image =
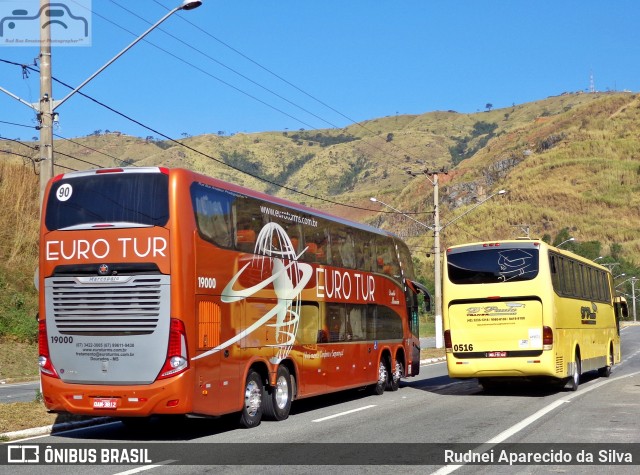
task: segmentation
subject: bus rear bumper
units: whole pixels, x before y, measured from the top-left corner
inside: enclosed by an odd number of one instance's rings
[[[449,376],[453,378],[531,378],[540,376],[554,378],[562,378],[566,376],[564,373],[558,373],[555,363],[552,359],[553,355],[544,353],[538,357],[492,358],[459,359],[450,354],[447,354],[447,365]]]
[[[41,375],[41,384],[43,397],[46,408],[52,412],[63,412],[80,415],[122,417],[145,417],[155,414],[184,414],[191,411],[191,397],[185,389],[186,386],[182,374],[173,379],[155,382],[149,385],[132,385],[111,386],[83,384],[69,384],[57,379]]]

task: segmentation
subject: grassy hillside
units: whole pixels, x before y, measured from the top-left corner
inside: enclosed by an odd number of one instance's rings
[[[24,166],[20,163],[5,159],[0,162],[0,337],[7,336],[14,340],[35,341],[37,327],[35,319],[37,308],[37,296],[33,285],[34,272],[37,266],[38,238],[38,220],[39,214],[38,205],[39,183],[31,167]]]
[[[445,168],[448,174],[440,174],[441,225],[448,223],[497,190],[509,190],[505,197],[496,197],[444,229],[442,236],[443,246],[478,240],[520,237],[528,227],[531,237],[546,237],[549,241],[570,235],[578,241],[572,249],[593,258],[603,255],[622,264],[615,270],[631,276],[640,260],[640,98],[631,93],[569,94],[505,108],[470,114],[446,111],[378,118],[341,129],[187,137],[175,142],[110,133],[55,142],[57,170],[130,165],[156,165],[188,168],[333,212],[338,215],[395,230],[410,243],[424,279],[432,281],[433,257],[426,257],[433,245],[432,234],[404,217],[380,212],[380,206],[368,201],[372,195],[431,224],[433,207],[433,187],[423,175],[414,178],[406,173]],[[0,336],[10,334],[22,339],[35,336],[36,298],[32,283],[37,258],[38,180],[30,162],[12,161],[12,155],[4,153],[0,168],[0,256]],[[4,140],[2,150],[24,154],[24,146]]]

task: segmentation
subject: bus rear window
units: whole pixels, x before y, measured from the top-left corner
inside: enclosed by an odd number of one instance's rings
[[[53,183],[47,202],[45,224],[49,230],[65,229],[72,226],[85,225],[96,223],[110,223],[123,222],[142,225],[163,226],[167,223],[169,215],[168,194],[168,175],[161,173],[115,173],[85,176],[71,177]]]
[[[531,248],[491,248],[491,249],[455,250],[447,255],[447,267],[449,279],[453,284],[478,284],[521,281],[531,280],[537,276],[539,268],[538,257],[539,249]]]

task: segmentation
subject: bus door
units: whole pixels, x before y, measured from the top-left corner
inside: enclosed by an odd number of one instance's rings
[[[373,361],[373,356],[366,343],[367,321],[367,306],[362,304],[326,303],[325,308],[325,320],[328,331],[328,344],[323,354],[323,368],[327,373],[330,387],[337,389],[347,386],[365,385],[371,380],[372,369],[376,367]]]
[[[427,312],[431,310],[431,298],[427,288],[420,283],[406,279],[405,292],[405,300],[407,308],[408,321],[410,333],[409,339],[410,350],[408,353],[411,358],[411,367],[407,369],[407,376],[415,376],[419,374],[420,362],[421,357],[420,353],[421,349],[419,331],[419,310],[418,293],[423,294],[424,300],[424,311]]]
[[[323,354],[326,348],[329,336],[327,328],[321,324],[321,317],[320,304],[315,302],[302,302],[300,314],[300,324],[297,332],[296,347],[299,351],[294,352],[294,357],[302,369],[298,384],[301,394],[308,395],[325,392],[327,388],[327,375],[323,363]]]

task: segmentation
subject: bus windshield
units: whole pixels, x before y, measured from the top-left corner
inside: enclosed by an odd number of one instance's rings
[[[110,223],[123,222],[151,226],[165,226],[169,217],[168,194],[168,176],[163,173],[115,173],[89,176],[65,178],[56,182],[52,185],[50,198],[47,202],[45,226],[50,230],[54,230],[97,223]]]
[[[504,282],[524,281],[533,279],[537,276],[539,268],[538,261],[538,249],[530,246],[484,248],[479,246],[449,251],[447,258],[448,274],[450,281],[455,284],[480,284]]]

